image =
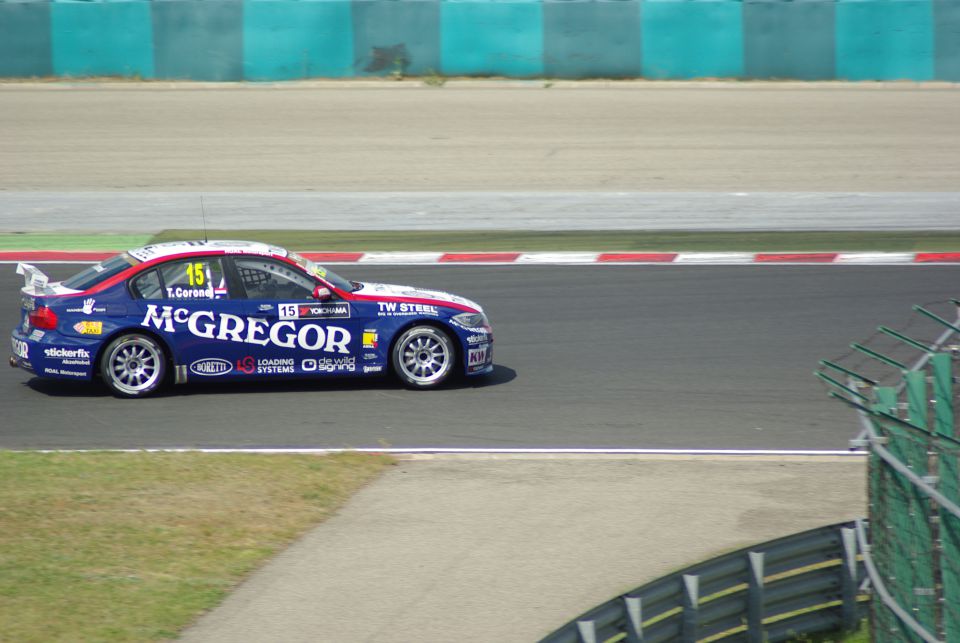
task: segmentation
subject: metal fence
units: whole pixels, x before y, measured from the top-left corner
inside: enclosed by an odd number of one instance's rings
[[[544,638],[541,643],[599,643],[607,641],[624,641],[635,643],[726,641],[774,642],[788,640],[798,635],[840,629],[854,629],[864,616],[868,596],[859,591],[866,573],[863,558],[858,553],[858,529],[865,533],[865,525],[849,522],[815,529],[757,545],[704,562],[646,584],[593,609]]]
[[[953,407],[954,363],[960,355],[960,301],[954,300],[916,306],[911,320],[897,330],[882,325],[873,336],[852,345],[850,353],[822,363],[817,375],[829,387],[831,396],[857,409],[864,430],[853,445],[869,449],[869,497],[872,559],[867,567],[873,593],[871,616],[873,640],[880,643],[960,641],[960,449]]]

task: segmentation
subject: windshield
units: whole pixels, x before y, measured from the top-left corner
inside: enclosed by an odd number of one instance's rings
[[[288,257],[303,268],[309,273],[325,280],[336,288],[347,292],[351,292],[355,290],[353,283],[345,279],[332,271],[305,258],[294,252],[289,252]]]
[[[62,282],[62,286],[75,290],[86,290],[98,284],[130,267],[140,263],[128,254],[124,253],[108,259],[96,265],[90,267]]]

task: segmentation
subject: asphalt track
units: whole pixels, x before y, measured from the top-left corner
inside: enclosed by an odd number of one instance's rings
[[[43,381],[11,368],[0,369],[0,448],[292,447],[531,447],[843,449],[857,429],[853,413],[828,399],[811,374],[819,358],[834,357],[880,324],[896,325],[907,318],[911,305],[956,297],[960,267],[643,266],[415,267],[344,266],[340,272],[351,278],[413,284],[458,292],[483,303],[496,332],[495,373],[485,380],[430,392],[408,392],[390,380],[200,385],[173,388],[163,397],[134,401],[113,399],[102,386]],[[22,280],[10,267],[0,274],[0,300],[8,303],[0,320],[6,333],[16,322],[17,290]],[[53,279],[76,272],[77,266],[47,265]]]

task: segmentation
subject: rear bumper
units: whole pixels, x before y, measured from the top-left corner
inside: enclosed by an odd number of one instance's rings
[[[66,337],[54,331],[36,331],[25,333],[19,329],[12,331],[11,340],[12,354],[9,365],[21,368],[38,376],[58,379],[79,380],[89,380],[93,376],[95,360],[99,342]]]

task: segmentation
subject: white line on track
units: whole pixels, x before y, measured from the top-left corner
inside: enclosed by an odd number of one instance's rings
[[[468,448],[442,447],[390,448],[379,447],[345,448],[203,448],[176,447],[170,448],[118,449],[57,449],[31,450],[31,452],[52,453],[118,452],[125,453],[213,453],[236,454],[290,454],[323,455],[346,453],[370,453],[396,455],[509,455],[530,456],[535,455],[554,456],[565,455],[632,456],[747,456],[806,457],[864,457],[867,452],[844,450],[789,450],[767,449],[705,449],[581,448]]]

